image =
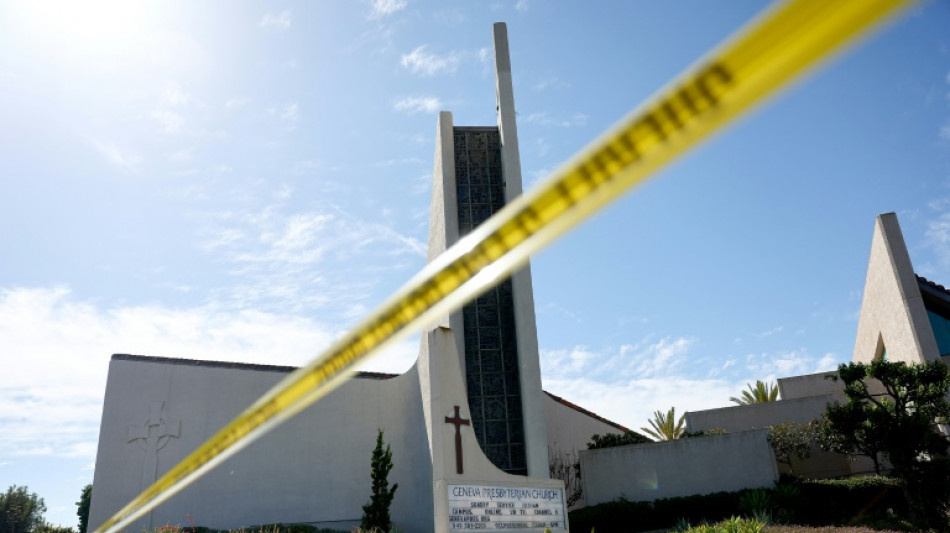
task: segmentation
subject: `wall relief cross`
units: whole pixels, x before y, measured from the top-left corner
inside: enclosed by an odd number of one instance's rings
[[[141,418],[140,422],[130,426],[128,432],[128,442],[136,442],[140,448],[146,452],[146,457],[143,469],[142,488],[147,488],[155,481],[157,473],[157,452],[165,446],[171,437],[179,438],[180,434],[180,420],[172,419],[165,410],[165,401],[151,403],[147,417]]]

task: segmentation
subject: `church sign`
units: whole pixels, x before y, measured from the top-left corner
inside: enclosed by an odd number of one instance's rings
[[[496,531],[502,530],[566,529],[563,488],[553,487],[511,487],[488,485],[467,484],[463,485],[448,485],[448,511],[449,531],[475,530]]]

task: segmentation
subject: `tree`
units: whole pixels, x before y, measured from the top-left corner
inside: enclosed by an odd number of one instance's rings
[[[389,488],[388,475],[393,466],[391,449],[388,444],[383,449],[383,430],[379,429],[376,441],[376,445],[372,453],[371,462],[372,495],[369,503],[363,506],[363,514],[361,525],[363,531],[372,531],[389,532],[392,526],[390,515],[390,509],[398,483]]]
[[[739,405],[747,405],[771,402],[776,401],[778,397],[778,389],[776,384],[769,384],[762,381],[756,381],[755,388],[751,384],[747,384],[748,390],[743,390],[740,398],[732,397],[729,400]]]
[[[77,533],[74,529],[68,526],[58,526],[46,523],[34,530],[34,533]]]
[[[787,422],[769,427],[768,440],[774,452],[777,462],[787,465],[791,469],[793,456],[803,460],[810,457],[811,444],[815,441],[815,423],[801,423]]]
[[[843,382],[848,402],[829,404],[825,412],[827,445],[833,451],[854,455],[884,456],[893,466],[892,474],[904,481],[906,494],[913,513],[923,526],[946,519],[940,515],[950,510],[950,484],[947,479],[950,469],[946,454],[950,440],[938,430],[936,423],[945,423],[950,417],[950,404],[946,399],[950,381],[950,372],[942,361],[934,361],[926,364],[908,365],[902,362],[875,361],[868,365],[859,363],[841,364],[832,380]],[[872,391],[869,382],[882,389],[882,395]]]
[[[596,449],[635,444],[649,443],[652,442],[649,438],[632,431],[628,431],[621,434],[609,433],[603,435],[595,434],[591,436],[591,440],[587,445],[588,449]]]
[[[655,411],[653,419],[648,421],[652,429],[644,427],[640,429],[658,441],[673,440],[681,437],[684,433],[685,414],[681,415],[677,421],[675,417],[675,408],[671,407],[669,411],[665,414],[660,411]]]
[[[4,493],[0,495],[0,533],[32,533],[45,524],[44,515],[47,509],[44,500],[34,493],[30,493],[26,487],[13,485]]]
[[[77,515],[79,518],[78,533],[86,533],[88,523],[88,519],[91,500],[92,484],[87,484],[82,490],[80,501],[76,502],[77,508]]]
[[[552,449],[549,445],[549,474],[552,479],[559,479],[563,481],[565,485],[565,493],[566,503],[569,508],[579,501],[583,494],[583,488],[581,480],[581,473],[578,453],[575,448],[572,452],[561,452],[559,448]]]

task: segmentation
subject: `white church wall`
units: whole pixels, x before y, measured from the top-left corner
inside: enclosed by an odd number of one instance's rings
[[[730,432],[742,431],[757,428],[763,428],[787,422],[806,423],[821,415],[829,402],[835,401],[834,396],[823,395],[749,405],[739,405],[699,411],[686,412],[686,427],[689,432],[706,431],[713,428],[720,428]]]
[[[549,450],[558,450],[563,453],[572,453],[587,449],[587,445],[591,440],[591,435],[612,433],[619,434],[623,433],[624,429],[598,418],[592,414],[586,414],[563,403],[549,394],[545,394],[544,411],[547,422],[547,441]]]
[[[418,379],[414,370],[392,379],[354,379],[235,456],[156,509],[133,529],[193,523],[214,528],[237,528],[275,522],[308,523],[345,530],[357,524],[370,494],[370,457],[378,428],[384,428],[386,441],[392,446],[394,467],[389,482],[399,484],[393,508],[393,519],[402,532],[427,531],[432,529],[431,467],[419,395]],[[161,405],[165,426],[151,427],[151,434],[178,433],[157,442],[161,448],[154,454],[158,475],[168,470],[286,375],[285,371],[242,365],[226,366],[216,363],[139,359],[133,360],[114,359],[110,364],[89,524],[95,528],[156,478],[148,469],[148,442],[128,440],[149,417],[150,405]]]
[[[651,501],[656,499],[755,488],[771,488],[778,479],[778,473],[772,452],[767,440],[767,430],[756,430],[662,442],[581,451],[581,467],[587,505],[594,505],[615,500],[621,497],[631,501]]]
[[[686,429],[691,432],[706,431],[713,428],[720,428],[730,432],[735,432],[778,425],[788,422],[799,423],[806,423],[822,415],[828,403],[838,400],[836,396],[825,394],[758,404],[735,406],[686,413]],[[809,459],[802,461],[793,458],[791,471],[787,465],[778,465],[782,473],[794,473],[800,476],[814,478],[826,478],[852,474],[849,459],[842,455],[823,451],[816,446],[812,446]],[[808,387],[809,381],[813,386],[812,391],[821,389],[812,379],[805,379],[804,384]],[[807,378],[812,376],[801,376]]]
[[[777,385],[781,401],[785,401],[802,398],[824,395],[829,395],[839,398],[843,398],[843,385],[839,382],[835,382],[827,377],[836,374],[836,371],[786,377],[777,379]]]

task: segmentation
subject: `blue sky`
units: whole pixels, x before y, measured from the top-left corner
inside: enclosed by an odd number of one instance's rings
[[[508,22],[525,186],[532,185],[762,9],[765,2],[569,2],[532,0],[473,3],[402,0],[254,3],[2,2],[0,8],[0,367],[0,487],[27,485],[47,500],[50,522],[75,526],[75,501],[92,476],[108,359],[112,352],[295,365],[309,359],[423,267],[437,111],[452,110],[457,125],[495,124],[491,48],[491,23]],[[942,284],[950,280],[950,5],[925,2],[870,40],[680,161],[532,260],[544,386],[547,390],[636,429],[657,409],[692,410],[723,406],[750,381],[825,370],[850,359],[875,214],[897,211],[916,271]],[[418,346],[413,337],[366,367],[399,372],[411,366]]]

